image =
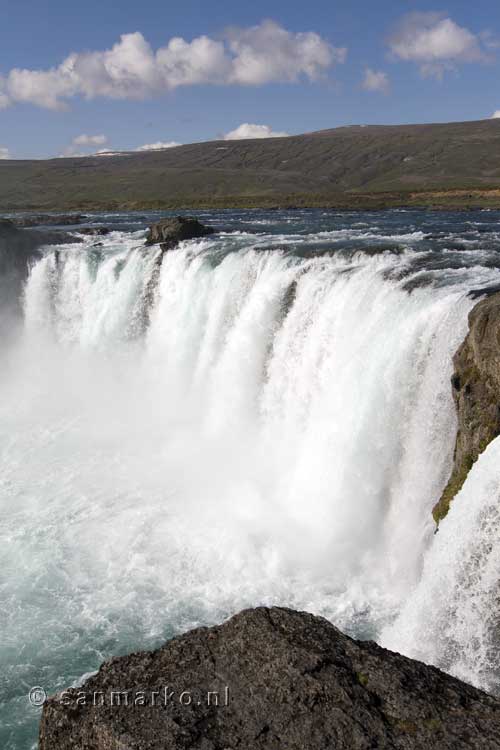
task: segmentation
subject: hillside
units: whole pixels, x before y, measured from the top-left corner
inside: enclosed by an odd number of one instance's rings
[[[500,206],[500,119],[463,123],[393,126],[352,126],[284,138],[196,143],[156,152],[134,152],[78,158],[60,158],[48,160],[0,161],[0,209],[5,211],[22,209],[119,208],[262,205],[336,205],[343,207],[398,205],[475,205]]]

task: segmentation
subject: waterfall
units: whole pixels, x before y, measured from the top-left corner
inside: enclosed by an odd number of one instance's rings
[[[129,240],[116,252],[70,250],[49,253],[32,268],[25,295],[26,331],[20,355],[26,416],[44,439],[29,434],[46,487],[38,522],[54,523],[64,572],[70,564],[79,567],[91,593],[100,580],[123,591],[111,601],[118,608],[143,585],[178,603],[194,595],[225,611],[256,600],[283,600],[325,612],[349,629],[355,616],[373,625],[395,608],[419,575],[422,550],[433,535],[430,510],[445,481],[450,464],[455,424],[449,388],[452,355],[465,333],[467,302],[460,287],[404,289],[409,274],[391,278],[406,260],[387,252],[371,257],[363,253],[305,258],[281,251],[262,251],[249,246],[221,254],[220,241],[203,241],[164,255],[151,299],[147,327],[141,309],[160,257]],[[32,467],[22,479],[24,501],[38,494],[39,473]],[[24,441],[28,435],[13,423],[11,437]],[[81,513],[82,521],[66,526],[63,518]],[[103,605],[93,595],[87,606],[96,611]]]
[[[498,544],[500,481],[498,469],[500,458],[500,439],[496,438],[478,459],[440,528],[434,543],[426,555],[422,578],[395,623],[385,629],[382,635],[382,645],[428,663],[434,664],[465,681],[475,684],[490,692],[500,693],[500,651],[499,630],[500,624],[499,593],[500,549]]]
[[[321,614],[355,636],[382,637],[387,644],[447,667],[476,683],[488,672],[486,655],[476,667],[478,648],[465,646],[475,614],[463,607],[458,580],[472,556],[470,545],[453,552],[463,533],[468,541],[483,524],[478,495],[488,502],[481,460],[475,485],[462,491],[477,496],[477,504],[458,503],[435,538],[431,510],[450,472],[456,425],[450,387],[453,354],[466,334],[470,287],[499,279],[496,268],[428,261],[428,254],[408,246],[423,239],[422,231],[404,234],[405,249],[363,250],[372,237],[366,230],[353,230],[354,248],[343,231],[317,234],[318,251],[302,249],[303,236],[256,236],[242,231],[187,243],[165,254],[142,245],[143,233],[113,233],[101,243],[49,248],[32,266],[24,292],[24,329],[0,374],[0,562],[3,570],[0,603],[6,614],[9,647],[0,652],[5,679],[60,688],[100,663],[104,655],[151,646],[195,624],[217,622],[240,608],[262,603],[287,605]],[[460,609],[463,616],[449,640],[441,623]],[[480,596],[487,596],[492,576],[481,572]],[[485,537],[481,570],[494,564]],[[340,245],[338,251],[323,251],[324,243]]]

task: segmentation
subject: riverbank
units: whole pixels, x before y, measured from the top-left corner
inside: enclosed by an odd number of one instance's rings
[[[0,213],[39,211],[49,212],[128,211],[239,209],[282,209],[286,210],[316,208],[351,211],[363,211],[393,209],[461,210],[468,211],[485,209],[500,210],[500,188],[478,189],[457,188],[450,190],[434,190],[399,192],[343,193],[310,194],[303,193],[220,196],[178,195],[163,199],[96,199],[84,198],[77,200],[62,197],[55,202],[45,200],[43,194],[37,201],[27,205],[14,199],[3,203],[0,208]]]

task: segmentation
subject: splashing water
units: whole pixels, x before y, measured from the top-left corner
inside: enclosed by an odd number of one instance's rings
[[[496,438],[480,457],[472,469],[461,491],[456,497],[447,518],[442,522],[436,540],[427,555],[421,580],[395,623],[384,630],[381,638],[383,645],[428,663],[434,664],[465,681],[473,683],[488,691],[499,693],[500,684],[500,586],[499,582],[500,560],[500,548],[498,544],[498,530],[500,522],[500,474],[498,470],[500,458],[500,439]]]
[[[112,233],[100,248],[90,244],[49,249],[31,270],[25,291],[23,336],[8,353],[0,378],[0,603],[5,619],[0,676],[4,707],[1,717],[6,747],[29,747],[38,715],[26,707],[27,687],[38,683],[53,693],[94,668],[108,655],[152,646],[196,624],[217,622],[244,606],[278,603],[321,613],[355,635],[374,637],[395,618],[420,579],[424,550],[436,556],[448,537],[471,533],[453,510],[432,546],[432,507],[449,475],[456,425],[449,384],[452,355],[466,333],[470,286],[498,282],[500,273],[494,263],[432,251],[420,246],[427,236],[422,230],[345,229],[284,232],[280,225],[278,234],[223,234],[165,253],[142,248],[142,233]],[[412,652],[407,622],[425,607],[418,588],[392,630],[383,631],[389,645],[403,642],[405,652]],[[446,658],[446,666],[474,682],[474,654],[456,634],[457,654]],[[446,649],[432,626],[427,660],[437,661]],[[420,587],[427,585],[429,557]]]

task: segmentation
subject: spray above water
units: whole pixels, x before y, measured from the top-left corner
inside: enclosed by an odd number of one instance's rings
[[[328,253],[322,251],[325,236],[228,234],[183,245],[160,258],[154,248],[143,249],[141,235],[113,233],[99,249],[90,245],[49,250],[33,265],[25,290],[25,327],[0,386],[0,481],[3,522],[0,528],[1,603],[6,613],[10,647],[2,654],[4,679],[12,686],[23,680],[55,690],[97,666],[105,655],[155,644],[195,624],[216,622],[244,606],[275,602],[323,614],[351,633],[373,637],[398,613],[420,578],[424,550],[432,543],[432,507],[448,477],[456,425],[450,390],[451,357],[466,333],[470,287],[499,279],[497,268],[446,264],[418,248],[383,252],[391,233],[381,238],[381,251],[367,253],[354,229],[352,248],[344,231],[330,234]],[[425,235],[406,230],[398,234],[417,244]],[[10,716],[23,710],[14,688]]]
[[[500,652],[499,629],[500,623],[499,592],[500,549],[498,544],[500,480],[498,469],[500,456],[500,441],[498,437],[480,457],[470,473],[462,490],[456,497],[447,518],[442,522],[436,539],[426,556],[422,578],[396,621],[382,633],[382,644],[427,663],[432,663],[462,679],[493,693],[500,693]]]
[[[216,240],[165,254],[146,329],[140,338],[141,308],[157,259],[135,246],[97,255],[79,251],[51,253],[34,266],[26,290],[26,336],[21,354],[36,386],[28,388],[30,429],[42,430],[46,440],[34,446],[41,472],[19,478],[21,494],[38,497],[41,475],[61,544],[68,532],[62,518],[84,513],[63,568],[77,563],[91,590],[107,583],[118,589],[110,601],[125,619],[131,615],[122,603],[146,584],[175,608],[191,610],[193,594],[205,618],[257,600],[287,600],[324,611],[350,628],[353,612],[372,621],[394,606],[417,573],[422,544],[430,531],[429,508],[446,478],[452,441],[442,436],[453,431],[453,416],[448,390],[451,355],[463,335],[466,303],[461,292],[419,289],[410,295],[383,277],[401,262],[390,255],[303,259],[277,252],[259,252],[248,246],[222,255]],[[106,617],[94,592],[85,606]],[[137,567],[129,559],[131,549],[147,563]],[[162,614],[153,612],[154,629],[162,628]],[[72,602],[72,589],[64,587],[62,598]]]

